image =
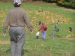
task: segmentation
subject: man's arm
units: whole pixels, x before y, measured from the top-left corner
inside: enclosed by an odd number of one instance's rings
[[[30,21],[29,20],[29,19],[26,13],[24,13],[24,21],[27,26],[30,30],[31,32],[33,29],[33,28]]]
[[[9,18],[10,14],[8,14],[3,25],[3,33],[6,33],[6,29],[8,28],[9,24]]]

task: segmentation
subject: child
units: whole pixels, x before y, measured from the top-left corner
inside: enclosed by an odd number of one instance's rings
[[[39,30],[42,34],[43,41],[44,40],[46,39],[46,34],[47,26],[43,23],[39,22]]]
[[[40,32],[37,32],[36,35],[37,40],[38,39],[40,35]]]

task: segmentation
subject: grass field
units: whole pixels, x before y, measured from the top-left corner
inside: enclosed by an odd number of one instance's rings
[[[28,14],[34,28],[34,32],[32,33],[31,34],[27,28],[26,29],[26,36],[25,41],[26,39],[25,44],[23,50],[23,55],[26,56],[75,56],[75,10],[63,8],[59,7],[54,4],[44,3],[32,2],[34,3],[24,3],[22,4],[22,8],[24,8],[27,13]],[[6,16],[9,10],[13,7],[12,4],[13,3],[4,3],[0,2],[0,56],[10,56],[10,40],[8,32],[7,33],[6,37],[3,37],[2,32],[2,26]],[[35,35],[38,30],[38,21],[40,21],[40,20],[46,23],[48,27],[46,41],[43,41],[41,37],[39,37],[41,38],[37,40],[35,36]],[[57,22],[59,20],[58,26],[59,30],[60,31],[56,33],[57,35],[57,37],[53,40],[50,35],[52,33],[53,27]],[[72,27],[72,32],[69,32],[69,27]]]

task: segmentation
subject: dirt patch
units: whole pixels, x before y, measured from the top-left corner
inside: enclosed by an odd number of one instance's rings
[[[10,44],[10,42],[8,41],[0,41],[0,44]]]
[[[59,7],[62,8],[64,10],[72,12],[75,12],[75,9],[66,8],[64,7]]]

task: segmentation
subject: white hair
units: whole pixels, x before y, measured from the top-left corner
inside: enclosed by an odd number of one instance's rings
[[[18,5],[22,3],[22,1],[20,0],[14,0],[13,3],[18,3]]]

